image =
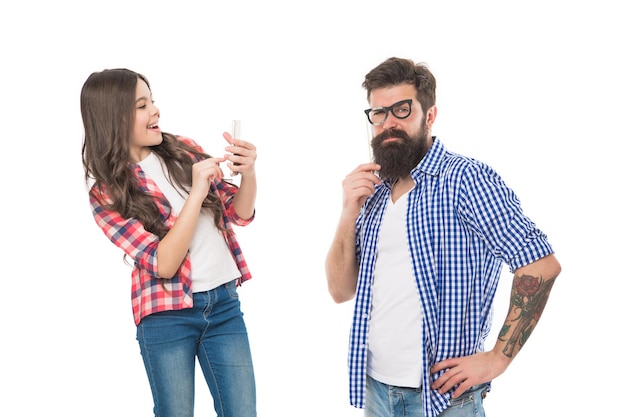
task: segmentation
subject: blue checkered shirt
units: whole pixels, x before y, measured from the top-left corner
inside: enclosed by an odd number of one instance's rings
[[[493,169],[482,162],[447,151],[440,139],[435,136],[433,145],[425,157],[411,173],[416,185],[409,193],[406,224],[413,271],[422,305],[423,374],[422,381],[425,416],[432,417],[438,415],[448,406],[450,393],[441,395],[429,387],[441,373],[430,375],[429,369],[435,363],[448,358],[470,355],[484,349],[484,343],[491,327],[493,302],[503,263],[507,264],[511,272],[554,252],[547,238],[522,211],[518,198]],[[371,289],[377,250],[378,235],[391,190],[391,183],[383,182],[365,203],[356,222],[356,253],[359,269],[356,299],[350,337],[349,363],[350,401],[354,407],[364,408],[369,315],[372,297]]]

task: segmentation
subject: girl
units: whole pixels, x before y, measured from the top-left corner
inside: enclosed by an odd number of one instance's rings
[[[227,134],[223,135],[228,143],[224,157],[210,157],[191,139],[162,132],[159,127],[160,112],[154,104],[149,83],[143,75],[126,69],[111,69],[91,74],[83,85],[80,98],[84,132],[82,158],[86,181],[91,184],[89,198],[95,221],[109,239],[133,261],[131,298],[138,342],[152,391],[155,417],[192,417],[194,409],[194,366],[197,357],[213,398],[218,417],[241,417],[256,416],[256,388],[249,342],[236,287],[251,277],[231,225],[245,226],[253,220],[257,186],[255,170],[256,146]],[[223,161],[241,180],[239,187],[225,181],[220,165]]]

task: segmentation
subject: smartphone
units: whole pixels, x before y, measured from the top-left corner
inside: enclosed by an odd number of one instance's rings
[[[240,138],[241,124],[241,120],[233,120],[232,123],[232,127],[231,134],[233,138]]]
[[[231,135],[233,139],[238,139],[240,138],[241,128],[241,120],[233,120],[232,123],[231,131]],[[239,173],[231,171],[231,176],[235,176]],[[234,163],[234,165],[241,165],[238,163]]]

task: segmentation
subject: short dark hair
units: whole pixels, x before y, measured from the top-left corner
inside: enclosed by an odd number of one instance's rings
[[[411,84],[415,87],[417,94],[416,98],[425,114],[436,102],[436,80],[426,63],[416,63],[411,60],[395,57],[391,57],[386,60],[373,69],[366,75],[362,85],[367,91],[368,101],[372,90],[380,88],[390,87],[402,84]]]

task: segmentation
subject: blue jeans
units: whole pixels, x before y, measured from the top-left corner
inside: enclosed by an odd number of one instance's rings
[[[212,290],[193,294],[194,308],[156,313],[143,318],[137,328],[137,337],[151,388],[154,404],[154,416],[159,417],[192,417],[194,413],[194,389],[196,356],[200,365],[209,388],[218,417],[256,417],[256,389],[252,361],[247,332],[240,306],[236,285],[235,280]]]
[[[424,417],[421,388],[407,388],[388,385],[375,380],[368,375],[366,383],[365,408],[364,417]],[[450,400],[450,405],[438,416],[443,417],[485,417],[485,414],[482,401],[486,393],[487,383],[473,387],[458,398]]]

